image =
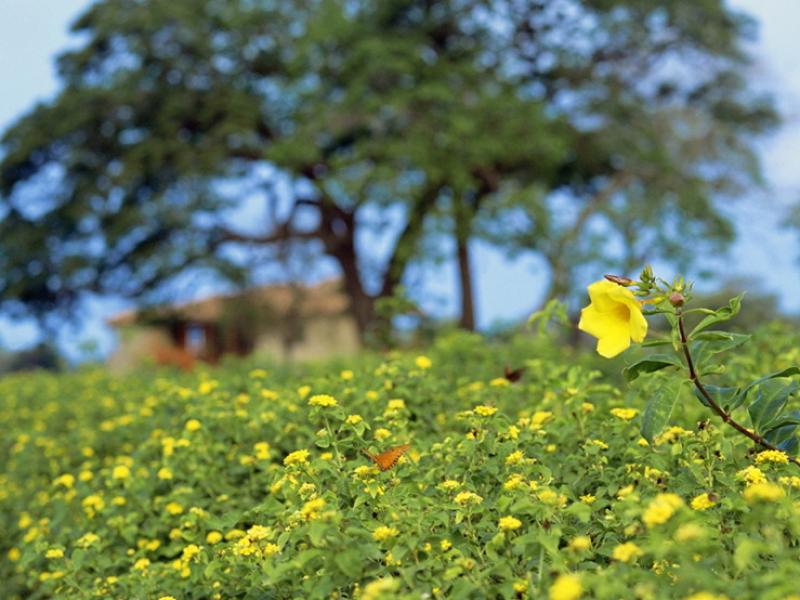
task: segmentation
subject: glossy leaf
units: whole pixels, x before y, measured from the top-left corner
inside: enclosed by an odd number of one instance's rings
[[[666,426],[672,413],[674,406],[678,399],[680,393],[682,382],[678,380],[671,380],[659,388],[653,397],[647,403],[643,416],[641,430],[641,434],[648,442],[652,444],[654,439]]]
[[[682,363],[674,355],[660,354],[655,354],[636,362],[625,368],[623,372],[626,380],[630,382],[635,380],[642,374],[655,372],[670,367],[681,367]]]

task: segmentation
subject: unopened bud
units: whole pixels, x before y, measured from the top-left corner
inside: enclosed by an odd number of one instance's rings
[[[606,274],[605,279],[612,282],[625,287],[629,287],[635,284],[636,282],[628,277]]]
[[[684,305],[685,301],[685,297],[681,293],[677,292],[673,292],[669,297],[669,302],[675,307],[680,307]]]
[[[646,265],[640,274],[640,278],[643,282],[647,283],[651,283],[655,281],[655,276],[651,265]]]

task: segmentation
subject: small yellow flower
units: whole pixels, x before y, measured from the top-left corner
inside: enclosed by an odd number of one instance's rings
[[[746,501],[751,502],[761,501],[770,502],[776,501],[784,497],[784,490],[779,486],[769,482],[763,482],[759,483],[755,483],[749,486],[744,490],[743,495]]]
[[[310,500],[305,503],[300,512],[306,520],[315,520],[319,515],[319,513],[326,504],[324,498],[316,498]]]
[[[253,447],[254,451],[255,457],[260,460],[264,460],[269,459],[270,455],[270,447],[269,443],[263,441],[255,443]]]
[[[178,515],[183,513],[184,509],[182,505],[176,502],[172,501],[167,504],[165,508],[168,514],[173,515]]]
[[[541,429],[543,425],[550,421],[553,417],[553,413],[550,411],[536,411],[533,415],[530,420],[530,429],[535,431]]]
[[[439,483],[439,487],[445,490],[450,491],[454,490],[461,486],[461,483],[455,480],[446,480],[440,484]]]
[[[487,417],[491,416],[496,413],[498,409],[496,407],[483,405],[479,405],[473,409],[475,413],[479,416],[483,417]]]
[[[301,449],[293,452],[288,455],[284,458],[283,463],[286,466],[298,465],[307,463],[310,455],[309,451],[305,449]]]
[[[767,480],[765,474],[758,468],[753,466],[749,466],[737,472],[737,477],[745,481],[747,485],[766,483]]]
[[[642,555],[643,551],[634,542],[626,542],[615,547],[612,553],[612,557],[616,560],[624,562],[628,562]]]
[[[592,546],[591,538],[584,535],[573,537],[573,539],[569,542],[569,549],[578,552],[588,550]]]
[[[452,548],[452,544],[448,539],[444,539],[440,541],[440,548],[443,552],[447,552],[448,550]]]
[[[301,399],[305,399],[311,391],[311,386],[305,385],[303,385],[297,389],[297,392]]]
[[[327,407],[332,407],[337,406],[338,402],[333,396],[326,394],[318,394],[310,397],[308,404],[312,406]]]
[[[692,509],[702,511],[712,507],[716,505],[716,502],[712,500],[708,493],[702,493],[693,498],[690,504]]]
[[[432,361],[426,356],[416,356],[415,365],[420,369],[429,369],[432,365]]]
[[[581,408],[582,412],[587,413],[593,412],[595,408],[593,404],[589,402],[584,402],[581,404]]]
[[[68,489],[72,488],[74,486],[75,478],[72,474],[63,474],[55,479],[53,482],[54,485],[60,485]]]
[[[633,408],[612,408],[610,411],[612,415],[618,418],[623,420],[628,421],[632,419],[638,414],[638,410]]]
[[[45,557],[49,559],[56,559],[63,558],[64,554],[63,550],[59,548],[51,548],[46,551]]]
[[[163,480],[169,480],[173,478],[173,474],[171,470],[166,467],[162,467],[157,473],[158,479]]]
[[[157,599],[159,600],[177,600],[172,596],[166,595],[168,596],[162,596]]]
[[[271,543],[266,543],[263,547],[261,551],[262,556],[266,558],[270,557],[280,552],[280,548],[277,544]]]
[[[8,559],[13,562],[18,562],[21,557],[21,552],[18,548],[14,547],[13,547],[8,551],[7,555]]]
[[[405,409],[406,407],[405,401],[402,399],[397,398],[393,399],[390,399],[387,404],[387,410],[392,411],[397,411]]]
[[[800,477],[796,476],[784,476],[779,478],[779,482],[780,484],[794,488],[800,488]]]
[[[379,526],[373,531],[372,536],[374,540],[381,542],[396,536],[400,533],[396,528],[392,527],[384,526]]]
[[[88,532],[82,536],[76,541],[76,545],[80,547],[87,547],[99,541],[99,536],[91,532]]]
[[[523,461],[525,457],[523,452],[518,450],[513,452],[507,456],[505,461],[506,465],[515,465]]]
[[[782,464],[786,464],[789,462],[787,454],[779,450],[765,450],[756,455],[755,461],[758,465],[766,462]]]
[[[596,496],[590,494],[580,495],[579,499],[582,502],[588,505],[590,505],[594,502],[596,501]]]
[[[150,564],[150,560],[146,558],[140,558],[134,563],[133,568],[135,570],[146,570]]]
[[[504,482],[503,487],[506,490],[512,490],[520,488],[526,485],[525,482],[524,476],[520,474],[514,474],[509,477],[509,479]]]
[[[728,597],[723,594],[717,594],[705,591],[701,591],[686,597],[684,600],[728,600]]]
[[[189,544],[182,549],[181,559],[184,561],[189,561],[200,553],[200,548],[195,544]]]
[[[576,574],[562,574],[554,581],[549,590],[549,600],[577,600],[581,597],[583,590],[580,577]]]
[[[511,382],[504,377],[493,378],[488,384],[493,387],[506,387],[510,386]]]
[[[626,498],[631,495],[634,491],[634,487],[632,484],[624,487],[620,489],[617,493],[617,498],[621,500]]]
[[[354,414],[347,416],[347,417],[345,421],[346,424],[351,425],[356,425],[362,422],[363,418],[359,415]]]
[[[383,441],[392,436],[391,432],[387,429],[383,428],[378,428],[374,433],[374,438],[378,441]]]
[[[219,543],[223,538],[222,532],[216,531],[210,531],[206,536],[206,543],[213,545]]]
[[[597,351],[601,356],[608,358],[614,357],[628,348],[632,340],[638,343],[643,341],[647,333],[648,324],[643,314],[641,304],[629,289],[607,280],[602,280],[592,284],[587,288],[592,303],[582,310],[578,328],[598,338]]]
[[[475,504],[479,504],[483,501],[482,497],[470,491],[461,492],[455,496],[454,501],[458,504],[462,505]]]
[[[196,419],[191,419],[186,422],[185,426],[185,430],[189,432],[193,432],[197,431],[202,428],[200,421]]]
[[[348,381],[353,379],[354,377],[354,372],[351,370],[342,370],[340,374],[340,378],[343,380]]]
[[[649,527],[653,527],[667,522],[673,515],[684,503],[681,497],[672,493],[658,494],[650,503],[644,512],[642,519],[645,524]]]
[[[671,426],[653,439],[656,446],[667,443],[671,443],[676,441],[683,437],[689,437],[693,436],[694,432],[685,429],[679,426]]]
[[[528,588],[528,584],[527,580],[519,579],[513,583],[512,587],[514,591],[518,594],[524,594]]]
[[[512,531],[518,529],[522,526],[522,522],[514,517],[510,516],[500,517],[498,524],[499,529],[503,531]]]

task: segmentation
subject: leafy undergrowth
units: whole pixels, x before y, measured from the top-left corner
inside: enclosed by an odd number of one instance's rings
[[[576,363],[524,340],[495,346],[478,337],[461,335],[444,339],[425,353],[362,357],[347,365],[288,371],[239,362],[189,375],[161,372],[116,379],[96,370],[64,375],[18,375],[0,380],[0,461],[0,543],[3,596],[13,598],[430,598],[735,598],[788,599],[800,579],[800,471],[776,453],[761,453],[718,421],[700,422],[703,407],[683,406],[651,447],[638,433],[645,398]],[[772,332],[728,364],[729,372],[743,376],[767,363],[779,369],[788,358]],[[380,452],[407,442],[412,446],[394,468],[380,472],[362,451]],[[501,377],[504,362],[528,367],[520,382],[511,385]]]

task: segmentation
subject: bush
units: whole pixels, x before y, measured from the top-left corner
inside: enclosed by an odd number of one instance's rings
[[[0,379],[0,417],[5,425],[0,446],[1,578],[7,598],[118,598],[543,598],[788,598],[800,576],[800,472],[777,455],[757,453],[747,440],[714,421],[697,421],[707,413],[700,406],[684,405],[651,447],[640,437],[639,422],[645,399],[577,363],[584,360],[521,338],[494,345],[477,336],[459,334],[439,340],[423,357],[409,353],[362,357],[349,364],[263,370],[248,362],[229,362],[219,369],[180,374],[159,371],[118,379],[96,370],[67,374],[10,375]],[[748,376],[768,363],[777,370],[800,358],[796,339],[763,332],[728,364],[729,374]],[[412,446],[393,468],[380,472],[367,456],[408,442]],[[528,367],[520,381],[511,385],[502,375],[504,365]]]

